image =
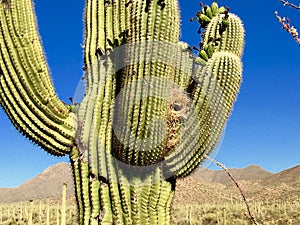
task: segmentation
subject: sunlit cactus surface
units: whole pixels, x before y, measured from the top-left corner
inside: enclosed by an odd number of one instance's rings
[[[74,102],[67,104],[60,100],[54,90],[40,40],[32,0],[2,0],[0,4],[0,104],[16,128],[25,136],[49,153],[58,156],[69,155],[73,170],[78,210],[78,221],[82,224],[120,225],[125,224],[145,225],[149,224],[170,225],[170,207],[176,187],[176,179],[187,176],[200,164],[204,157],[216,147],[232,109],[241,83],[242,65],[241,60],[244,44],[244,29],[240,20],[236,15],[229,13],[228,7],[219,7],[215,1],[210,5],[201,6],[200,10],[192,20],[197,20],[200,26],[201,40],[198,47],[190,48],[187,44],[180,41],[180,20],[178,0],[86,0],[84,15],[85,27],[84,65],[85,94],[82,102]]]

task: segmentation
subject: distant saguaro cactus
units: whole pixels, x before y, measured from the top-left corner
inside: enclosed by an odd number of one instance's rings
[[[78,218],[81,224],[134,224],[138,225],[155,224],[170,224],[170,205],[175,191],[176,179],[190,174],[201,162],[205,154],[209,153],[217,144],[231,110],[240,86],[242,70],[241,56],[243,49],[244,30],[240,19],[215,3],[210,6],[204,6],[195,18],[204,30],[198,56],[195,56],[186,43],[179,42],[180,24],[178,0],[86,0],[85,19],[85,47],[84,56],[86,88],[85,95],[81,103],[68,105],[59,100],[53,87],[38,34],[32,0],[1,0],[0,11],[0,103],[15,127],[24,135],[49,153],[58,156],[69,154],[73,170],[79,214]]]

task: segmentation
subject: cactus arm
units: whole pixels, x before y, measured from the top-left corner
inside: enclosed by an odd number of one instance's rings
[[[194,90],[193,95],[193,103],[198,116],[192,117],[193,119],[187,123],[185,129],[189,129],[189,133],[182,136],[182,141],[178,144],[176,152],[167,159],[170,163],[167,164],[171,169],[172,173],[176,173],[176,177],[183,177],[189,175],[200,163],[205,155],[211,152],[217,145],[221,136],[229,116],[239,88],[241,80],[242,65],[238,56],[228,52],[216,52],[211,59],[207,62],[206,66],[199,71],[199,78],[203,83]]]
[[[244,30],[242,22],[236,15],[226,12],[218,13],[213,16],[206,14],[203,10],[201,14],[197,13],[198,20],[200,24],[205,30],[202,36],[201,48],[199,51],[199,55],[196,59],[196,68],[193,73],[193,79],[198,83],[191,93],[193,105],[195,107],[196,115],[190,114],[184,129],[190,132],[183,132],[181,139],[171,155],[166,158],[167,163],[167,167],[172,174],[176,174],[177,177],[184,177],[191,173],[200,163],[205,155],[212,151],[218,143],[232,109],[238,93],[241,82],[242,68],[241,57],[243,52],[244,42]],[[205,15],[209,20],[201,20]],[[214,1],[213,6],[218,6]],[[206,9],[211,8],[206,5]],[[219,10],[223,10],[223,6]]]
[[[70,112],[70,108],[60,101],[55,93],[51,81],[37,30],[32,3],[30,0],[10,0],[7,6],[3,0],[0,6],[0,71],[1,75],[0,80],[0,103],[11,120],[17,129],[27,137],[50,153],[56,155],[63,155],[69,152],[73,143],[76,125],[74,113]]]

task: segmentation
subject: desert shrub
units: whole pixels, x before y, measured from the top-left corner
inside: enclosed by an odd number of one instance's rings
[[[212,213],[209,213],[205,215],[202,218],[202,224],[205,225],[214,225],[218,224],[218,219],[217,215]]]

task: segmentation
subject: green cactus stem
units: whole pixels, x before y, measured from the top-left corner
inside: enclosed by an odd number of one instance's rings
[[[1,49],[0,58],[1,76],[0,83],[1,87],[0,98],[0,102],[10,119],[19,131],[27,137],[50,153],[56,155],[63,155],[69,152],[73,144],[76,126],[75,115],[69,111],[69,107],[58,99],[51,82],[47,66],[40,42],[32,7],[32,1],[26,0],[24,1],[9,1],[9,8],[3,1],[0,12],[0,24],[1,28],[0,43]]]
[[[59,224],[64,225],[66,225],[66,206],[67,190],[67,184],[65,183],[63,183],[61,203],[61,223]]]
[[[244,44],[244,29],[240,19],[225,7],[219,7],[215,1],[211,6],[203,6],[194,19],[198,21],[203,32],[197,57],[192,52],[187,44],[179,41],[180,31],[180,21],[178,0],[86,0],[85,15],[85,41],[84,56],[86,88],[85,96],[78,106],[64,104],[57,96],[52,85],[37,29],[32,0],[2,0],[0,6],[0,104],[16,128],[25,136],[51,154],[60,156],[68,154],[72,163],[78,209],[78,219],[80,224],[105,225],[118,224],[153,225],[169,225],[172,199],[176,188],[176,179],[187,176],[200,164],[204,157],[216,147],[232,109],[241,83],[242,65],[241,60]]]

